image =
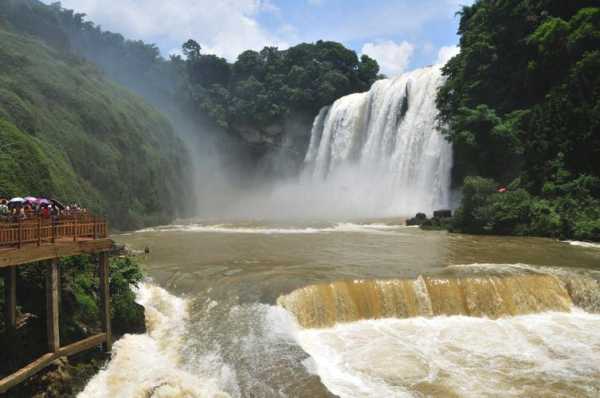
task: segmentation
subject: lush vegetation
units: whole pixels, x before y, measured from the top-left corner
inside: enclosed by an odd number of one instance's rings
[[[107,80],[98,68],[72,53],[49,45],[33,36],[25,35],[15,27],[7,14],[12,7],[0,8],[0,195],[7,196],[30,194],[55,197],[67,201],[76,201],[93,210],[107,215],[113,226],[119,228],[135,228],[144,224],[170,221],[190,199],[188,170],[189,166],[188,154],[167,120],[137,97]]]
[[[246,51],[233,63],[211,54],[204,54],[199,44],[193,40],[183,43],[182,50],[184,56],[173,56],[167,60],[163,59],[155,45],[126,39],[120,34],[104,31],[92,22],[85,19],[85,15],[62,8],[59,2],[49,6],[35,0],[2,0],[10,5],[4,13],[20,31],[38,37],[54,47],[75,53],[98,65],[107,76],[131,89],[162,109],[173,120],[190,119],[193,125],[223,130],[222,138],[228,132],[235,137],[250,140],[244,132],[252,131],[253,140],[275,145],[281,141],[288,119],[300,120],[304,134],[304,146],[308,141],[308,131],[313,118],[322,106],[330,104],[341,96],[368,89],[378,76],[379,65],[367,56],[358,57],[356,53],[335,42],[319,41],[313,44],[301,44],[286,50],[268,47],[260,51]]]
[[[445,132],[454,145],[455,153],[454,183],[458,186],[464,181],[463,200],[455,221],[455,228],[460,231],[511,234],[531,234],[600,241],[600,2],[589,0],[559,2],[550,0],[479,0],[474,5],[462,8],[460,25],[461,53],[450,61],[444,69],[447,81],[439,92],[438,103]],[[507,192],[496,192],[500,186],[508,186]]]
[[[0,375],[10,373],[46,352],[45,317],[46,293],[45,289],[46,269],[44,264],[40,263],[18,268],[17,279],[17,296],[18,310],[22,324],[14,334],[5,330],[2,317],[0,317],[0,346],[4,347],[0,354]],[[88,255],[62,259],[59,265],[61,281],[61,314],[60,318],[61,344],[68,344],[101,331],[97,266],[93,258]],[[110,264],[110,280],[112,328],[116,338],[124,333],[141,333],[145,331],[144,308],[135,302],[135,294],[133,290],[142,280],[141,270],[136,262],[130,258],[113,258]],[[33,396],[36,389],[56,388],[59,392],[48,396],[58,396],[73,395],[73,389],[80,387],[86,378],[97,372],[103,361],[98,352],[92,351],[72,360],[67,370],[75,380],[59,380],[53,385],[46,380],[40,383],[30,382],[12,391],[18,396]],[[4,305],[4,287],[0,278],[0,310]]]
[[[286,50],[268,47],[259,52],[249,50],[240,54],[236,62],[230,65],[225,59],[201,53],[201,48],[195,41],[191,40],[184,44],[183,49],[186,58],[173,57],[172,61],[185,69],[187,78],[187,93],[195,104],[214,118],[218,124],[225,128],[235,125],[247,125],[263,128],[273,123],[279,122],[290,113],[305,112],[314,117],[321,107],[330,104],[340,97],[353,92],[366,91],[377,78],[379,70],[378,63],[364,54],[359,61],[355,52],[336,42],[319,41],[314,44],[301,44]]]
[[[161,57],[157,46],[137,40],[127,40],[121,34],[105,31],[91,21],[85,20],[85,14],[62,8],[59,2],[47,5],[37,0],[0,0],[3,9],[0,13],[11,23],[12,27],[20,32],[37,37],[53,48],[81,56],[98,66],[101,71],[112,79],[148,99],[163,103],[172,100],[177,90],[177,70],[166,60]]]
[[[519,185],[519,179],[508,186],[508,192],[497,192],[497,183],[493,180],[480,177],[466,177],[464,184],[462,205],[455,213],[452,228],[464,232],[477,233],[529,235],[545,236],[566,239],[591,240],[600,241],[600,201],[598,197],[600,189],[600,178],[587,176],[581,176],[575,179],[570,179],[559,185],[553,185],[553,192],[546,192],[542,195],[533,195]]]
[[[374,80],[380,77],[378,64],[368,56],[359,57],[339,43],[319,41],[313,44],[302,44],[283,51],[276,48],[265,48],[261,51],[245,51],[233,64],[214,55],[204,54],[197,42],[190,40],[182,45],[183,55],[163,59],[156,45],[126,39],[122,35],[103,30],[81,14],[64,8],[58,3],[48,5],[36,0],[0,0],[0,20],[9,21],[13,31],[39,39],[54,50],[72,60],[84,59],[94,64],[103,75],[135,92],[161,111],[176,128],[177,135],[190,142],[201,142],[189,149],[198,156],[207,156],[208,148],[217,148],[224,157],[222,161],[237,174],[249,176],[259,173],[260,177],[293,173],[301,163],[309,138],[313,119],[320,108],[349,93],[366,90]],[[152,222],[164,221],[170,217],[163,213],[150,215],[142,206],[136,206],[135,214],[120,214],[111,218],[127,227]],[[283,148],[286,164],[271,162],[269,156]],[[164,174],[165,180],[174,185],[184,179]],[[184,203],[172,203],[172,209],[185,207]],[[176,148],[163,143],[160,148]],[[163,176],[153,173],[155,179]],[[188,196],[183,190],[181,197]]]

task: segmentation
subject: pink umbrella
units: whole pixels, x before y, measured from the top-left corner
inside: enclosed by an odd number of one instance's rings
[[[23,199],[25,200],[23,201],[28,202],[32,204],[37,203],[37,198],[30,196],[28,196]]]
[[[42,198],[38,198],[37,203],[38,205],[43,206],[47,206],[51,204],[51,203],[48,199]]]

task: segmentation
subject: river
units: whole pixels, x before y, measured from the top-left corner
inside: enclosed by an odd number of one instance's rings
[[[401,219],[378,219],[342,223],[199,222],[148,229],[114,237],[136,251],[148,246],[151,254],[142,262],[149,281],[140,287],[137,298],[146,308],[148,334],[128,335],[115,343],[112,360],[88,385],[80,397],[423,397],[541,396],[590,397],[600,396],[600,249],[535,238],[473,236],[424,231],[402,225]]]

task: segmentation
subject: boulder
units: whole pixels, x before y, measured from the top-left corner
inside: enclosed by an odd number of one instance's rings
[[[422,213],[417,213],[415,217],[411,218],[406,221],[406,225],[409,226],[418,226],[422,225],[426,220],[427,222],[427,218],[426,214]]]

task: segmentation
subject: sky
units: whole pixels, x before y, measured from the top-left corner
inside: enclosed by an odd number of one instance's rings
[[[63,7],[85,13],[88,18],[106,30],[121,33],[126,37],[156,44],[165,56],[180,52],[181,44],[191,38],[201,44],[203,53],[214,53],[233,62],[242,51],[249,49],[259,50],[268,45],[283,49],[301,42],[313,42],[320,39],[338,41],[360,54],[366,54],[377,60],[383,72],[389,76],[398,75],[405,71],[445,61],[456,53],[458,17],[454,14],[464,5],[472,4],[473,0],[62,0]],[[43,0],[49,4],[55,0]]]

